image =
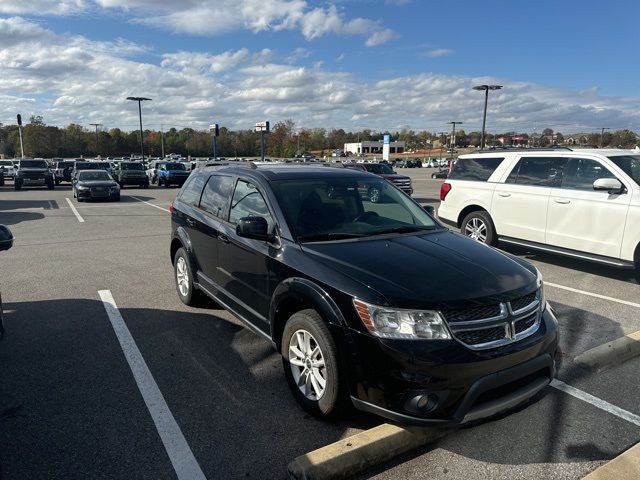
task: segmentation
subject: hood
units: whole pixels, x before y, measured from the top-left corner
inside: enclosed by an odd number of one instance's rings
[[[141,177],[146,176],[146,172],[142,170],[122,170],[121,173],[124,176],[139,176]]]
[[[49,168],[39,167],[32,167],[26,168],[28,167],[19,168],[20,172],[44,173],[49,172]]]
[[[406,234],[392,237],[331,242],[302,244],[303,251],[329,267],[374,290],[387,299],[389,305],[401,308],[444,308],[476,305],[480,303],[494,303],[521,296],[536,289],[536,276],[534,268],[497,250],[453,232],[442,231],[424,234]]]
[[[390,181],[397,180],[410,180],[410,177],[404,175],[398,174],[381,174],[380,176],[387,180],[392,180]]]

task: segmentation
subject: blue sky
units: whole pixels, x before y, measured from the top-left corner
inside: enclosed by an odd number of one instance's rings
[[[147,108],[150,124],[167,123],[204,128],[213,117],[235,129],[267,117],[273,121],[289,118],[306,127],[445,129],[445,121],[463,119],[470,130],[480,128],[482,95],[471,90],[474,83],[500,83],[506,87],[490,101],[489,128],[526,131],[549,127],[564,131],[590,131],[602,126],[640,130],[640,78],[634,56],[639,38],[640,3],[620,0],[609,5],[593,1],[535,1],[435,2],[415,0],[345,0],[325,3],[309,0],[30,0],[1,0],[0,5],[0,66],[9,79],[0,82],[0,108],[44,115],[45,122],[58,124],[99,122],[128,129],[134,117],[121,98],[130,94],[156,96]]]

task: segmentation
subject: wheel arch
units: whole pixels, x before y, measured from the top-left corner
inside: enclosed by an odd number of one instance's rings
[[[478,204],[474,203],[463,208],[458,216],[457,221],[457,227],[460,228],[465,217],[469,214],[476,211],[483,211],[490,215],[487,209],[482,206]]]
[[[282,335],[286,322],[295,312],[311,308],[317,311],[322,318],[328,323],[345,326],[346,322],[339,308],[323,288],[311,281],[303,278],[294,277],[282,281],[276,288],[270,304],[270,313],[271,337],[280,351]]]
[[[187,251],[191,265],[195,273],[195,266],[193,260],[193,251],[191,242],[189,237],[185,230],[181,227],[178,227],[172,239],[170,246],[170,259],[173,266],[174,263],[175,255],[179,248],[183,248]]]

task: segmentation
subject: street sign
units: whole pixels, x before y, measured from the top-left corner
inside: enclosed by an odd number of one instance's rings
[[[269,121],[263,121],[255,124],[255,131],[258,132],[264,132],[268,133],[270,131],[269,128],[270,128]]]
[[[22,119],[20,114],[17,114],[17,122],[19,126],[22,126]]]
[[[217,124],[212,124],[210,125],[209,126],[209,130],[211,134],[217,137],[218,135],[219,137],[219,125]]]

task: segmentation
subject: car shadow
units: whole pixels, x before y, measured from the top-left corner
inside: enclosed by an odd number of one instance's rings
[[[582,272],[617,280],[633,283],[637,283],[633,269],[627,269],[617,268],[555,254],[528,249],[524,247],[514,246],[506,246],[501,244],[500,249],[523,257],[527,259],[551,265],[558,266]]]
[[[28,209],[32,209],[55,210],[61,208],[56,200],[11,200],[0,200],[0,211],[15,210]]]
[[[29,221],[38,220],[45,218],[44,214],[36,212],[14,212],[0,211],[0,224],[10,226]]]
[[[7,478],[36,477],[43,471],[51,478],[70,478],[81,469],[83,478],[102,478],[106,468],[111,478],[169,478],[171,470],[153,424],[101,302],[88,299],[62,299],[41,301],[5,303],[7,333],[0,344],[0,385],[6,386],[0,398],[0,463]],[[204,304],[198,309],[151,309],[122,307],[120,312],[160,390],[207,478],[284,478],[287,464],[295,457],[341,439],[353,429],[365,429],[380,423],[380,419],[354,412],[336,421],[321,421],[305,413],[294,400],[284,377],[281,359],[269,343],[222,315],[222,310],[214,304]]]

